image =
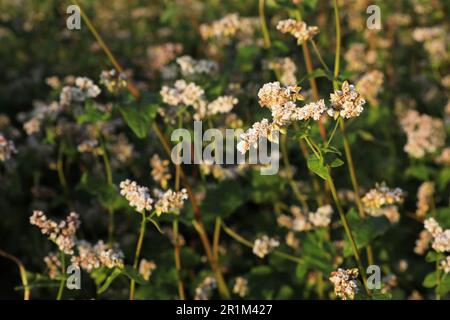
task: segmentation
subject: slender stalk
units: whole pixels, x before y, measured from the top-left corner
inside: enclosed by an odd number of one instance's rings
[[[262,31],[263,35],[264,46],[266,49],[270,47],[271,45],[270,35],[269,34],[266,22],[265,11],[265,0],[259,0],[259,7],[258,5],[259,11],[259,17]]]
[[[360,254],[353,236],[346,216],[343,210],[342,206],[338,197],[334,182],[331,176],[331,173],[329,173],[329,178],[327,179],[334,201],[339,213],[341,221],[344,227],[344,229],[351,245],[355,259],[357,263],[364,285],[367,294],[371,294],[367,286],[367,282],[366,273],[361,260]]]
[[[28,285],[28,280],[26,270],[24,266],[20,260],[16,257],[0,249],[0,256],[4,256],[3,257],[12,261],[18,266],[21,280],[23,288],[24,288],[24,295],[23,300],[30,300],[30,289]]]
[[[314,51],[321,64],[328,73],[332,74],[331,70],[330,69],[323,59],[317,46],[314,40],[312,39],[310,39],[310,41],[312,45]]]
[[[186,299],[183,281],[182,282],[181,267],[181,262],[180,247],[178,231],[178,219],[174,219],[173,224],[173,235],[174,251],[174,255],[175,263],[177,274],[177,283],[179,299],[181,300],[185,300]]]
[[[331,134],[326,144],[326,147],[328,147],[332,141],[335,134],[338,126],[339,126],[339,121],[336,121]]]
[[[215,219],[215,223],[213,239],[213,250],[212,252],[214,259],[218,261],[219,257],[219,245],[220,239],[221,223],[222,221],[220,217],[216,217]]]
[[[435,290],[436,300],[441,300],[441,295],[439,289],[440,291],[441,279],[441,275],[439,265],[439,261],[440,260],[436,261],[436,282],[437,284]]]
[[[145,211],[141,212],[142,217],[139,236],[138,239],[135,251],[135,255],[133,265],[133,270],[137,270],[141,251],[145,233],[146,222],[147,222],[146,218]],[[131,278],[130,285],[130,289],[129,300],[134,300],[135,294],[135,281]]]
[[[360,217],[363,218],[366,216],[362,203],[360,196],[359,189],[359,184],[357,178],[352,156],[351,151],[350,144],[346,132],[345,123],[343,119],[339,118],[340,129],[343,137],[344,148],[345,152],[351,180],[353,188],[355,195],[355,200]],[[339,75],[340,71],[340,63],[341,41],[341,30],[339,13],[339,9],[338,5],[337,0],[334,0],[335,25],[336,33],[335,63],[334,68],[334,77],[333,86],[336,91],[338,88],[338,83],[337,79]],[[369,244],[366,250],[369,265],[372,265],[374,260],[373,255],[373,249]]]
[[[60,252],[61,266],[61,278],[59,288],[57,295],[56,300],[61,300],[62,298],[66,280],[65,273],[65,255],[63,251]]]
[[[62,142],[61,141],[58,148],[57,167],[57,171],[59,180],[61,185],[64,189],[64,192],[68,193],[67,192],[67,183],[64,172],[64,158],[63,160],[64,152],[64,143]]]
[[[112,171],[111,169],[109,157],[107,152],[106,145],[104,139],[99,132],[100,136],[102,155],[102,157],[104,164],[107,179],[108,185],[112,187],[113,185]],[[108,228],[108,242],[110,247],[114,246],[113,245],[114,231],[114,211],[112,207],[108,205],[107,208],[109,217]]]

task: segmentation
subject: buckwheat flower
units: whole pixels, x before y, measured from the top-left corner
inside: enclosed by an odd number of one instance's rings
[[[153,178],[156,182],[159,182],[162,189],[166,189],[168,184],[168,182],[171,178],[171,175],[169,169],[169,160],[161,160],[161,159],[158,154],[154,154],[150,160],[150,164],[152,169],[151,174]]]
[[[88,140],[84,141],[77,146],[78,151],[81,153],[91,153],[95,155],[101,155],[104,153],[103,152],[102,148],[100,148],[97,140],[95,139],[90,139],[92,140]]]
[[[355,72],[363,72],[367,70],[369,64],[370,66],[370,61],[368,61],[368,57],[366,45],[362,43],[352,43],[349,47],[349,49],[345,52],[344,57],[347,63],[347,70]]]
[[[273,70],[278,73],[280,77],[280,81],[282,85],[295,85],[297,82],[296,74],[297,68],[293,60],[288,57],[280,58],[269,61],[267,65],[268,69]]]
[[[446,258],[440,261],[440,268],[444,270],[444,274],[445,272],[446,274],[450,272],[450,256],[447,256]]]
[[[76,231],[80,224],[79,217],[77,213],[71,212],[66,218],[66,219],[59,222],[58,223],[53,220],[47,218],[45,214],[41,211],[35,210],[30,218],[30,223],[37,226],[41,231],[41,233],[48,236],[50,240],[56,244],[60,250],[69,255],[73,254],[73,249],[76,240],[75,235]]]
[[[433,182],[427,181],[429,182],[423,182],[420,186],[417,193],[417,203],[416,216],[420,218],[424,218],[429,211],[434,200],[433,199],[435,188],[434,182]]]
[[[84,270],[89,273],[93,272],[92,271],[101,267],[105,267],[111,269],[116,267],[119,268],[123,268],[123,254],[120,250],[111,248],[107,245],[100,239],[94,246],[90,243],[84,240],[80,240],[77,244],[77,254],[71,257],[71,263],[82,268]]]
[[[420,234],[419,233],[419,238],[416,240],[415,245],[414,252],[419,255],[423,255],[428,250],[431,240],[432,242],[432,237],[431,233],[426,230],[422,230]]]
[[[149,281],[150,277],[151,277],[152,273],[156,268],[157,267],[154,261],[150,261],[142,258],[139,264],[139,274],[145,279],[143,280]]]
[[[31,118],[31,119],[24,123],[23,127],[27,135],[31,135],[35,133],[40,131],[42,120],[36,117]]]
[[[450,166],[450,147],[447,147],[442,150],[440,155],[434,159],[437,164],[448,166]]]
[[[327,108],[323,99],[318,100],[320,101],[309,103],[300,108],[297,109],[294,117],[296,121],[297,120],[307,120],[312,119],[316,121],[319,120],[323,113],[327,111]]]
[[[12,154],[17,152],[14,142],[5,138],[3,134],[0,133],[0,161],[5,162],[5,161],[10,159]]]
[[[346,80],[342,85],[342,89],[336,91],[330,95],[331,108],[328,110],[328,114],[332,117],[338,115],[344,118],[351,118],[356,117],[360,115],[364,109],[363,106],[365,103],[365,101],[355,89],[353,85],[350,85]]]
[[[268,254],[275,248],[279,246],[279,242],[273,238],[269,238],[267,235],[263,235],[263,236],[255,240],[253,247],[253,253],[258,256],[258,257],[263,258]]]
[[[195,290],[195,293],[194,300],[208,300],[211,296],[213,292],[213,290],[217,287],[217,283],[215,278],[210,276],[207,276],[203,281]]]
[[[283,214],[277,217],[277,222],[279,226],[284,227],[290,229],[294,228],[293,227],[293,218],[287,215]]]
[[[209,39],[214,37],[219,38],[229,38],[234,36],[239,30],[240,22],[238,14],[234,13],[233,14],[229,14],[218,20],[214,21],[209,24],[202,24],[199,29],[201,37],[204,39]]]
[[[238,103],[238,99],[232,96],[221,96],[209,103],[207,107],[207,111],[208,115],[223,114],[230,112],[233,108]]]
[[[125,134],[121,133],[115,137],[115,139],[107,145],[107,149],[111,153],[113,160],[117,160],[120,162],[117,166],[121,164],[126,163],[133,157],[133,153],[134,147],[129,141]]]
[[[141,212],[145,210],[149,212],[152,208],[153,199],[150,196],[148,188],[140,186],[134,181],[127,179],[119,184],[121,189],[120,194],[126,198],[132,208],[133,207],[137,210],[135,211]]]
[[[421,115],[415,110],[407,110],[402,116],[400,120],[400,125],[407,136],[407,142],[404,147],[404,151],[414,158],[423,158],[425,155],[434,153],[445,144],[445,135],[444,124],[442,120],[425,115]]]
[[[367,99],[370,103],[374,105],[378,105],[377,96],[382,87],[384,80],[384,74],[377,70],[373,70],[363,75],[363,76],[356,84],[356,90],[360,93],[363,98]]]
[[[61,262],[60,258],[57,253],[51,252],[45,257],[44,258],[44,262],[46,266],[48,274],[50,278],[51,279],[55,279],[57,275],[61,274],[60,273],[61,267]]]
[[[286,235],[285,240],[287,245],[294,249],[298,249],[300,245],[300,241],[296,238],[295,233],[291,231],[289,231]]]
[[[194,104],[200,100],[204,93],[203,89],[194,83],[188,83],[184,80],[177,80],[172,88],[165,86],[163,86],[160,92],[164,102],[170,105],[175,106],[182,104],[188,106],[194,106]]]
[[[362,199],[363,206],[365,211],[370,215],[376,217],[384,215],[388,218],[391,223],[394,223],[398,221],[400,217],[398,211],[398,205],[402,204],[404,200],[404,192],[399,188],[392,189],[388,188],[384,182],[380,184],[377,183],[375,187],[365,194]]]
[[[218,65],[215,61],[202,59],[198,60],[193,59],[191,56],[186,55],[179,57],[176,61],[179,66],[180,66],[182,75],[184,76],[188,76],[196,74],[211,74],[218,71]]]
[[[159,198],[155,205],[155,210],[158,216],[164,213],[173,213],[177,214],[183,208],[185,199],[188,199],[188,195],[186,189],[182,189],[180,192],[172,191],[170,189],[163,193],[159,191],[155,192]]]
[[[147,48],[147,55],[150,66],[151,69],[156,70],[160,70],[167,65],[171,61],[177,57],[183,50],[183,45],[179,43],[173,43],[169,42],[162,44],[154,45]]]
[[[297,39],[297,44],[301,44],[313,38],[314,35],[318,34],[319,30],[317,26],[307,26],[306,22],[301,21],[297,21],[293,19],[283,20],[279,21],[277,25],[277,29],[284,33],[288,33]]]
[[[331,217],[333,213],[333,209],[330,205],[326,205],[318,208],[316,212],[313,213],[309,213],[308,218],[311,223],[314,227],[326,227],[329,225],[331,221]]]
[[[104,85],[107,89],[109,92],[114,93],[119,91],[127,87],[126,75],[122,72],[118,72],[114,69],[110,69],[112,70],[106,70],[101,72],[100,79],[100,84]]]
[[[433,218],[429,218],[424,221],[424,228],[432,235],[433,239],[432,248],[438,252],[450,252],[450,229],[443,230],[437,221]]]
[[[235,283],[233,288],[233,292],[243,298],[244,297],[247,295],[249,290],[248,285],[248,280],[242,277],[236,277],[235,279]]]
[[[101,89],[96,85],[95,85],[91,79],[84,77],[77,77],[75,81],[76,86],[82,90],[88,98],[94,98],[98,96],[101,92]]]
[[[443,232],[443,230],[440,226],[438,222],[433,218],[429,218],[424,221],[424,228],[434,237]]]
[[[343,300],[349,299],[353,300],[355,296],[359,291],[358,284],[357,285],[358,270],[357,268],[349,269],[342,269],[340,268],[336,271],[331,272],[331,277],[328,279],[333,283],[334,287],[334,293]]]
[[[295,85],[291,86],[281,87],[279,81],[264,84],[258,93],[259,103],[262,107],[268,107],[270,110],[274,107],[279,107],[290,101],[294,102],[298,100],[303,100],[304,98],[300,93],[301,87]]]
[[[264,119],[260,122],[257,122],[252,125],[252,127],[245,132],[241,134],[240,139],[237,145],[238,151],[244,154],[252,147],[257,148],[258,146],[259,139],[266,138],[270,141],[277,142],[275,137],[275,133],[276,127],[266,119]]]

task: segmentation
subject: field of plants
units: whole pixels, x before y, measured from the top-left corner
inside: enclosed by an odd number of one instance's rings
[[[67,0],[4,0],[0,2],[0,299],[137,299],[203,300],[222,299],[316,299],[324,300],[421,299],[450,299],[450,64],[449,1],[431,0],[372,1],[368,0]]]

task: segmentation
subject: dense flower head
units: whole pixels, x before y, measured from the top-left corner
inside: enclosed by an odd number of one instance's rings
[[[300,93],[301,87],[294,85],[289,85],[285,87],[280,86],[280,82],[276,81],[277,82],[265,83],[258,93],[259,103],[262,107],[268,107],[270,110],[274,107],[279,107],[290,101],[294,102],[298,100],[303,100],[304,98]]]
[[[419,255],[423,255],[428,250],[431,240],[432,242],[432,237],[431,233],[426,230],[422,230],[419,235],[419,238],[416,240],[415,245],[414,252]]]
[[[13,153],[17,153],[14,142],[10,140],[7,140],[0,132],[0,161],[4,162],[5,161],[11,158],[11,156]]]
[[[207,107],[207,115],[224,114],[230,112],[233,108],[238,103],[238,99],[232,96],[219,96],[219,97],[209,103]]]
[[[338,115],[344,118],[351,118],[359,116],[363,112],[364,108],[365,100],[361,96],[355,89],[353,85],[351,85],[346,81],[344,81],[341,90],[336,90],[334,93],[330,94],[330,100],[332,107],[328,110],[328,114],[332,117]]]
[[[177,64],[180,66],[181,72],[183,76],[188,76],[196,74],[211,74],[217,72],[218,68],[218,64],[215,61],[203,59],[197,60],[193,59],[191,56],[185,55],[176,59]]]
[[[433,198],[435,190],[435,186],[434,182],[428,181],[424,181],[420,186],[417,193],[417,203],[416,216],[419,218],[424,218],[428,212],[429,212],[433,202]]]
[[[200,34],[203,39],[207,39],[215,37],[218,38],[228,38],[233,36],[239,31],[240,27],[240,19],[238,13],[234,13],[223,16],[224,17],[209,24],[204,24],[200,25]]]
[[[258,257],[263,258],[268,254],[275,248],[279,246],[279,242],[273,238],[269,238],[267,235],[263,235],[263,236],[255,240],[253,247],[253,253],[258,256]]]
[[[153,45],[147,48],[147,55],[150,67],[155,70],[160,70],[179,55],[183,50],[183,45],[179,43],[166,42],[166,43],[159,44]]]
[[[71,261],[74,265],[79,266],[84,270],[89,273],[93,272],[92,271],[101,267],[105,267],[110,269],[115,267],[122,268],[123,266],[123,254],[120,250],[111,248],[101,240],[100,240],[94,245],[84,240],[80,240],[77,244],[77,254],[71,257]]]
[[[101,89],[90,79],[86,77],[77,77],[75,80],[75,86],[67,86],[63,87],[60,96],[60,104],[64,106],[68,106],[73,102],[82,102],[89,98],[95,98],[101,93]]]
[[[434,153],[445,144],[445,135],[444,124],[442,120],[424,114],[422,115],[415,110],[407,110],[402,116],[400,120],[400,125],[407,136],[407,142],[404,147],[404,151],[414,158],[423,158],[425,155]]]
[[[37,226],[41,230],[42,234],[47,235],[51,241],[52,241],[57,245],[60,250],[67,254],[73,254],[73,249],[75,245],[76,239],[75,234],[80,224],[79,217],[78,213],[72,212],[67,216],[65,220],[58,222],[48,218],[42,211],[35,210],[30,218],[30,223]]]
[[[353,300],[355,296],[359,290],[357,281],[358,273],[358,268],[349,269],[345,269],[339,268],[338,270],[331,273],[330,280],[334,286],[334,291],[337,297],[339,297],[343,300],[349,299]]]
[[[127,87],[127,80],[126,75],[122,72],[118,72],[114,69],[110,69],[112,70],[105,70],[101,72],[100,79],[100,84],[104,85],[107,89],[108,91],[113,93],[117,92],[122,89]]]
[[[46,266],[48,274],[50,278],[51,279],[55,279],[57,275],[61,274],[60,273],[61,267],[61,260],[57,253],[53,252],[51,252],[46,256],[44,258],[44,262]]]
[[[273,70],[277,73],[279,73],[280,80],[281,84],[286,85],[295,85],[297,82],[296,71],[297,73],[297,68],[293,60],[287,56],[283,58],[279,58],[269,61],[267,64],[268,69]]]
[[[450,229],[443,230],[437,221],[433,218],[429,218],[424,221],[424,228],[432,235],[433,239],[432,248],[438,252],[450,252]]]
[[[158,190],[154,190],[159,199],[155,202],[155,210],[158,216],[164,213],[178,213],[182,209],[184,205],[184,201],[188,198],[187,189],[181,189],[181,191],[174,191],[169,189],[168,191],[162,192]]]
[[[166,189],[168,184],[168,182],[171,178],[171,175],[169,169],[169,160],[163,160],[160,158],[158,154],[154,154],[150,160],[150,164],[152,169],[151,171],[151,175],[155,181],[160,183],[161,188]]]
[[[139,274],[147,281],[149,280],[152,274],[152,273],[156,268],[157,267],[154,261],[143,259],[142,258],[139,264]]]
[[[440,267],[444,272],[445,274],[450,273],[450,256],[445,257],[443,260],[440,261]]]
[[[249,290],[248,285],[248,281],[246,278],[242,277],[236,277],[235,282],[233,288],[233,292],[243,298],[244,297],[247,295]]]
[[[265,138],[269,139],[271,141],[276,141],[275,138],[276,137],[275,132],[277,128],[274,124],[269,122],[267,119],[263,119],[262,121],[254,123],[251,128],[247,130],[247,132],[242,133],[240,137],[240,141],[238,143],[237,148],[243,155],[252,147],[256,148],[260,139]]]
[[[217,287],[217,283],[215,278],[210,276],[207,276],[203,281],[195,290],[195,293],[194,300],[208,300],[211,296],[213,292],[213,290]]]
[[[356,84],[356,90],[360,93],[363,98],[367,99],[370,103],[374,105],[378,105],[377,96],[383,84],[384,80],[384,74],[376,69],[365,74],[360,78]]]
[[[391,209],[397,211],[398,207],[397,206],[403,203],[404,199],[404,192],[399,188],[391,189],[387,187],[385,183],[376,184],[375,188],[372,189],[363,196],[362,201],[365,210],[369,215],[374,216],[379,216],[388,214],[392,214]],[[399,219],[394,218],[393,222]],[[396,217],[398,215],[393,215]],[[387,216],[388,218],[391,216]]]
[[[164,102],[170,105],[175,106],[181,105],[192,106],[198,102],[204,94],[204,90],[193,82],[189,83],[182,79],[175,81],[173,89],[167,86],[163,86],[160,92]]]
[[[152,208],[153,199],[150,196],[148,188],[140,186],[134,181],[127,179],[119,184],[121,189],[120,194],[125,197],[128,202],[129,202],[130,206],[135,208],[139,212],[145,211],[150,211]]]
[[[445,147],[441,152],[439,156],[435,158],[435,162],[438,164],[448,166],[450,166],[450,147]]]
[[[284,215],[280,215],[277,219],[278,224],[291,230],[296,232],[309,231],[316,228],[320,228],[329,226],[333,212],[333,208],[329,205],[325,205],[320,207],[314,212],[310,212],[305,214],[300,207],[295,206],[291,206],[290,210],[292,215],[293,216]]]
[[[297,39],[297,44],[301,44],[313,38],[314,35],[318,34],[319,30],[317,26],[308,26],[305,22],[292,19],[283,20],[279,21],[277,25],[277,29],[284,33],[288,33]]]

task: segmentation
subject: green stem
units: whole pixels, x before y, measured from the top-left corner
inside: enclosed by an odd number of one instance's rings
[[[64,151],[64,143],[62,140],[59,145],[58,151],[57,166],[58,177],[61,185],[64,189],[65,192],[67,192],[67,182],[64,174],[64,170],[63,165],[64,165],[63,161]]]
[[[357,263],[364,285],[367,294],[371,294],[367,286],[367,282],[366,273],[361,260],[360,254],[353,236],[346,216],[343,210],[342,206],[338,197],[334,182],[331,176],[331,172],[329,172],[329,176],[327,180],[336,206],[338,210],[340,217],[342,223],[347,236],[351,245],[355,259]]]
[[[66,279],[65,274],[65,256],[63,251],[60,252],[61,266],[61,278],[59,288],[57,295],[56,300],[61,300],[63,295],[64,288]]]
[[[331,75],[332,73],[330,69],[326,64],[322,57],[318,48],[314,40],[312,39],[310,39],[310,41],[312,45],[314,51],[319,60],[319,61],[326,71]]]
[[[142,214],[142,218],[141,223],[139,236],[138,241],[136,247],[134,260],[133,267],[134,270],[137,270],[138,266],[139,259],[142,248],[143,240],[144,240],[145,230],[147,220],[146,219],[145,211],[144,211],[140,214]],[[130,283],[130,291],[129,300],[134,300],[135,294],[135,281],[132,279]]]
[[[335,57],[334,72],[334,76],[335,80],[333,81],[333,85],[335,90],[338,89],[337,84],[337,79],[339,75],[340,71],[340,63],[341,41],[341,27],[340,23],[339,10],[337,0],[333,0],[334,6],[335,23],[336,35],[336,40]]]
[[[100,136],[102,154],[102,158],[104,163],[107,180],[108,184],[112,187],[113,186],[112,169],[111,171],[110,161],[107,152],[106,145],[104,139],[99,132]],[[107,208],[109,216],[108,229],[108,239],[109,245],[111,248],[113,244],[114,228],[114,212],[113,208],[109,205],[108,204]]]
[[[334,127],[330,136],[326,144],[326,147],[328,147],[332,141],[333,138],[336,132],[337,128],[339,125],[339,121],[336,121]]]
[[[175,263],[177,274],[177,282],[178,292],[180,300],[185,300],[186,298],[184,289],[184,285],[182,280],[181,269],[181,260],[180,249],[180,245],[178,237],[178,219],[174,219],[173,224],[173,235],[174,251],[174,255]]]
[[[270,47],[271,45],[270,35],[269,34],[266,22],[265,11],[265,0],[259,0],[259,17],[262,31],[263,35],[264,46],[266,49]]]
[[[439,260],[437,260],[436,263],[436,285],[437,283],[435,290],[436,300],[441,300],[441,295],[439,289],[440,291],[441,279],[441,274],[439,266]]]
[[[26,300],[30,300],[30,288],[28,284],[27,272],[24,266],[20,260],[14,256],[0,249],[0,256],[2,256],[14,262],[18,266],[22,284],[24,291],[24,295],[23,299]]]

